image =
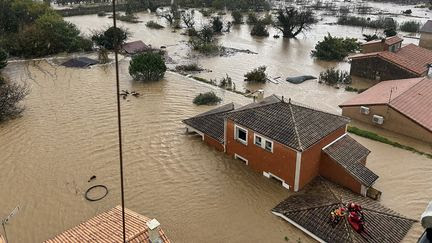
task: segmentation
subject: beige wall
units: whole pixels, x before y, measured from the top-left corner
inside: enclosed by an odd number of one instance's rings
[[[420,42],[419,41],[419,46],[424,48],[431,49],[432,51],[432,34],[428,33],[421,33]]]
[[[398,112],[394,110],[386,105],[375,105],[373,106],[365,106],[370,108],[370,113],[366,115],[360,113],[360,106],[342,107],[342,115],[360,121],[392,131],[411,137],[412,137],[428,142],[432,142],[432,133]],[[373,123],[372,120],[373,115],[379,115],[384,117],[384,123],[380,125]]]

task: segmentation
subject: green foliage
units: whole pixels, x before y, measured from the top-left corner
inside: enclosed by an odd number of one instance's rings
[[[192,72],[203,71],[203,69],[196,63],[190,63],[192,64],[180,65],[176,66],[176,70],[179,71]]]
[[[283,33],[283,38],[294,38],[303,31],[309,29],[312,24],[316,22],[313,12],[309,10],[305,11],[300,11],[295,8],[291,7],[285,7],[287,8],[278,10],[277,19],[275,26],[278,29]]]
[[[267,79],[267,76],[266,71],[267,67],[265,66],[261,66],[257,68],[256,68],[249,72],[244,75],[245,79],[244,81],[250,82],[254,82],[265,83]]]
[[[148,21],[146,24],[147,27],[153,29],[161,29],[165,28],[165,27],[161,25],[154,21]]]
[[[253,27],[251,31],[251,35],[255,36],[268,37],[269,35],[269,33],[265,24],[262,20],[259,20]]]
[[[213,17],[211,22],[213,31],[216,33],[221,33],[223,28],[223,23],[220,17],[218,15],[217,17]]]
[[[247,23],[250,24],[254,24],[258,22],[258,18],[256,14],[257,13],[251,12],[249,12],[247,18]]]
[[[104,48],[100,48],[98,52],[98,59],[101,64],[105,64],[109,62],[108,50],[107,50]]]
[[[7,63],[8,55],[6,51],[4,49],[0,48],[0,69],[2,69],[7,66]]]
[[[220,47],[217,43],[214,37],[214,33],[213,28],[212,26],[206,25],[201,30],[197,32],[195,36],[191,36],[189,42],[189,44],[192,48],[194,50],[207,55],[211,55],[216,54],[220,52]]]
[[[384,30],[384,35],[385,33],[386,37],[390,37],[398,35],[397,34],[396,30],[393,28],[388,28]]]
[[[130,14],[123,15],[117,16],[117,19],[124,22],[133,23],[137,23],[142,22],[138,20],[140,19],[134,15],[130,13]]]
[[[226,73],[226,77],[223,77],[220,81],[218,86],[221,88],[232,91],[234,91],[236,90],[235,83],[233,82],[231,77],[227,74]]]
[[[266,0],[200,0],[205,3],[210,1],[211,5],[210,6],[216,9],[220,10],[225,8],[225,7],[230,10],[239,10],[243,11],[252,10],[259,11],[264,10],[268,10],[270,9],[270,5],[268,1]]]
[[[29,26],[25,27],[23,31],[19,32],[14,38],[9,40],[7,46],[11,54],[16,56],[33,57],[38,57],[65,52],[88,51],[92,48],[91,42],[86,38],[79,36],[80,32],[74,24],[64,21],[58,14],[52,13],[47,13],[37,19],[35,23]]]
[[[29,92],[27,87],[13,83],[7,83],[1,75],[0,78],[0,122],[10,119],[15,118],[21,114],[24,108],[18,104],[26,97]]]
[[[235,11],[237,10],[233,11],[231,14],[233,19],[233,24],[242,24],[243,22],[243,14],[239,11]]]
[[[107,29],[108,30],[95,32],[91,38],[92,40],[97,46],[102,47],[108,50],[113,50],[121,47],[127,39],[129,35],[129,33],[125,30],[121,28],[110,27]]]
[[[274,22],[272,16],[272,15],[267,13],[262,19],[260,19],[261,22],[266,25],[272,25]]]
[[[364,40],[367,42],[380,39],[380,38],[379,36],[375,34],[371,35],[367,34],[363,34]]]
[[[419,31],[421,24],[420,22],[416,21],[405,21],[407,22],[403,22],[400,26],[400,30],[405,32],[409,32],[416,33]]]
[[[351,77],[348,72],[344,71],[337,70],[334,68],[330,68],[320,73],[319,78],[319,83],[324,82],[324,83],[329,85],[344,84],[350,84],[352,81]]]
[[[423,152],[409,146],[400,144],[400,143],[392,141],[375,133],[357,128],[358,127],[348,126],[347,131],[349,132],[357,135],[363,137],[383,143],[391,145],[391,146],[407,150],[418,154],[423,155],[431,159],[432,159],[432,154]]]
[[[48,5],[41,2],[29,0],[0,0],[0,35],[6,33],[17,33],[24,28],[24,26],[32,24],[40,17],[45,14],[54,12]]]
[[[99,17],[103,17],[106,16],[106,13],[103,11],[101,11],[97,13],[98,18]]]
[[[345,38],[332,37],[329,33],[323,41],[319,41],[316,45],[314,50],[312,50],[311,55],[321,60],[343,60],[350,53],[360,50],[360,45],[357,41],[357,39],[351,38]]]
[[[197,96],[194,98],[193,103],[197,105],[215,105],[221,102],[222,99],[219,97],[213,92],[207,92],[205,93],[201,93]]]
[[[167,68],[163,59],[161,55],[157,53],[144,53],[146,54],[141,54],[133,56],[130,62],[129,71],[130,75],[132,76],[134,80],[147,81],[155,81],[159,80],[163,78]]]

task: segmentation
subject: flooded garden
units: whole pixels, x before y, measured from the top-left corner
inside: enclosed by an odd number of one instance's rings
[[[175,242],[286,242],[285,237],[291,241],[312,242],[310,238],[293,226],[273,215],[270,210],[283,199],[292,194],[278,183],[250,170],[246,165],[202,143],[201,139],[186,134],[182,120],[213,108],[193,105],[192,100],[199,93],[213,91],[222,99],[222,104],[231,103],[246,104],[253,102],[251,98],[207,84],[174,72],[167,72],[163,81],[142,83],[134,81],[128,72],[130,58],[121,56],[120,63],[121,89],[139,92],[140,97],[128,97],[121,102],[124,132],[125,206],[146,216],[158,219],[170,239]],[[12,81],[29,85],[30,93],[24,102],[26,109],[21,117],[0,124],[0,216],[7,215],[17,204],[22,210],[6,227],[9,242],[41,242],[101,212],[120,204],[120,199],[114,63],[96,65],[86,69],[68,68],[59,65],[64,59],[81,54],[71,54],[44,59],[11,62],[2,72]],[[348,61],[334,62],[316,60],[309,55],[316,43],[329,33],[334,36],[362,39],[362,34],[373,34],[375,30],[335,24],[337,17],[324,10],[315,10],[319,22],[295,39],[273,38],[277,31],[270,29],[270,38],[252,37],[250,33],[252,27],[246,24],[232,26],[231,31],[216,37],[222,46],[251,52],[238,52],[222,56],[207,56],[191,52],[188,43],[189,37],[172,28],[150,29],[145,24],[152,20],[166,26],[164,19],[152,13],[135,13],[141,23],[119,23],[131,32],[131,41],[140,40],[156,48],[164,46],[172,61],[166,65],[171,69],[180,64],[196,63],[205,70],[190,75],[208,80],[220,79],[227,75],[232,78],[238,91],[263,89],[266,96],[273,94],[293,99],[308,106],[334,113],[341,114],[338,105],[356,94],[311,80],[298,84],[287,83],[284,78],[302,75],[317,76],[330,66],[349,71]],[[417,220],[432,196],[432,160],[423,156],[364,138],[351,135],[372,152],[368,159],[368,167],[380,176],[374,187],[383,192],[381,204]],[[412,19],[424,22],[431,16],[427,9],[384,3],[368,3],[371,8],[396,14],[394,18],[401,22]],[[65,17],[86,34],[110,26],[112,19],[95,15]],[[267,73],[271,78],[281,77],[278,83],[251,84],[243,81],[245,72],[262,65],[267,66]],[[89,202],[82,196],[86,189],[96,184],[105,184],[109,190],[107,197],[99,202]],[[415,242],[423,230],[417,222],[406,238],[405,242]],[[208,20],[196,9],[196,24],[201,27]],[[354,79],[353,86],[363,88],[371,85],[370,81]],[[398,14],[408,8],[413,10],[411,17]],[[404,38],[404,43],[418,43],[418,39]],[[232,17],[228,14],[221,17],[228,21]],[[88,182],[93,174],[98,179]],[[96,59],[95,53],[85,54]]]

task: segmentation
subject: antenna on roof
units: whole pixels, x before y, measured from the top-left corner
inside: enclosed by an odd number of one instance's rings
[[[291,103],[291,98],[289,98],[289,103]]]
[[[115,56],[115,61],[116,81],[117,103],[118,132],[119,146],[119,150],[120,172],[120,182],[121,196],[122,218],[122,228],[123,242],[126,243],[125,215],[124,194],[124,190],[123,167],[122,140],[121,117],[120,94],[119,74],[118,53],[119,46],[115,46],[114,50]],[[113,23],[114,29],[117,29],[116,18],[116,0],[112,0]],[[118,44],[118,40],[116,40],[115,44]]]
[[[284,96],[280,97],[282,98],[282,102],[284,102]]]

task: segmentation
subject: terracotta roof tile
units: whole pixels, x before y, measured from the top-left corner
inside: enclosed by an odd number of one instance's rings
[[[385,40],[385,44],[390,45],[392,45],[403,41],[403,39],[397,36],[393,36],[391,37],[387,37]],[[379,43],[383,41],[381,40],[372,40],[374,41],[370,41],[362,44],[362,46],[366,45]]]
[[[303,191],[289,197],[276,206],[272,211],[277,215],[284,217],[306,230],[323,241],[335,243],[356,242],[369,242],[374,243],[401,242],[411,228],[415,221],[404,217],[398,213],[381,205],[377,202],[365,197],[356,194],[342,187],[321,178],[317,178],[306,186]],[[366,236],[367,240],[352,229],[347,220],[342,220],[333,228],[329,222],[331,211],[354,201],[362,206],[366,221],[365,230],[369,236]]]
[[[121,207],[117,205],[117,207],[96,216],[82,223],[75,227],[64,232],[49,240],[45,241],[45,243],[59,243],[82,242],[122,242],[123,237],[122,232]],[[127,243],[150,243],[149,239],[148,228],[146,224],[150,219],[125,208],[126,232]],[[168,243],[170,242],[161,228],[159,228],[159,233],[160,237],[164,243]]]
[[[349,122],[348,118],[317,110],[289,102],[280,101],[260,106],[250,106],[247,108],[242,108],[230,112],[227,118],[238,124],[250,129],[271,139],[299,151],[303,151],[309,147],[322,139],[332,132],[344,126]]]
[[[432,105],[432,79],[423,77],[421,78],[394,80],[381,82],[340,105],[340,107],[353,106],[363,106],[371,105],[386,104],[407,117],[430,131],[432,131]],[[390,99],[390,93],[392,94]]]
[[[345,136],[333,143],[329,146],[324,148],[323,151],[355,178],[363,184],[369,187],[378,179],[378,176],[361,163],[365,158],[369,155],[370,151],[351,137],[349,135],[345,135]]]

